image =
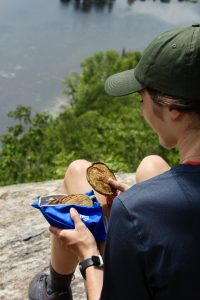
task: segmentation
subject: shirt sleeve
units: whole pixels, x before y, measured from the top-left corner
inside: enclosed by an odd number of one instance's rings
[[[132,299],[137,300],[148,300],[152,299],[149,291],[145,274],[146,272],[146,263],[144,247],[140,241],[134,216],[129,214],[120,199],[115,198],[112,208],[108,229],[105,252],[104,259],[105,264],[103,290],[102,288],[101,300],[128,300]]]

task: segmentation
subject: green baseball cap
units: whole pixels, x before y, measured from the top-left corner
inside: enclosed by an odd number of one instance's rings
[[[200,24],[193,24],[192,26],[181,28],[177,28],[163,33],[156,37],[147,47],[144,51],[142,56],[137,66],[133,69],[118,73],[111,76],[105,81],[105,91],[112,96],[121,96],[140,91],[145,88],[151,88],[168,95],[187,99],[200,100]]]

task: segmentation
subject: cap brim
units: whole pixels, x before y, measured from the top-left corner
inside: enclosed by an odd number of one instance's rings
[[[134,69],[129,70],[125,71],[113,75],[108,78],[105,83],[105,90],[109,95],[116,96],[120,96],[127,95],[132,93],[137,92],[145,88],[142,84],[138,82],[136,78],[135,79]]]

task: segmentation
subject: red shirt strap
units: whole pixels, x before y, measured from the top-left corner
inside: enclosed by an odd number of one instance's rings
[[[187,161],[182,164],[198,165],[200,164],[200,162],[192,161]]]

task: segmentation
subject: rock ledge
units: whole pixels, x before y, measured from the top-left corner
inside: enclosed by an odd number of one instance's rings
[[[13,186],[0,187],[0,266],[0,300],[27,300],[27,289],[29,282],[33,275],[42,270],[47,271],[48,269],[50,253],[49,238],[48,224],[39,211],[31,207],[34,198],[40,195],[59,193],[62,180],[55,180],[46,182],[12,185]],[[72,284],[74,300],[86,300],[82,278],[77,268],[76,273],[76,277]],[[129,185],[134,184],[135,180],[134,173],[117,173],[117,179]]]

